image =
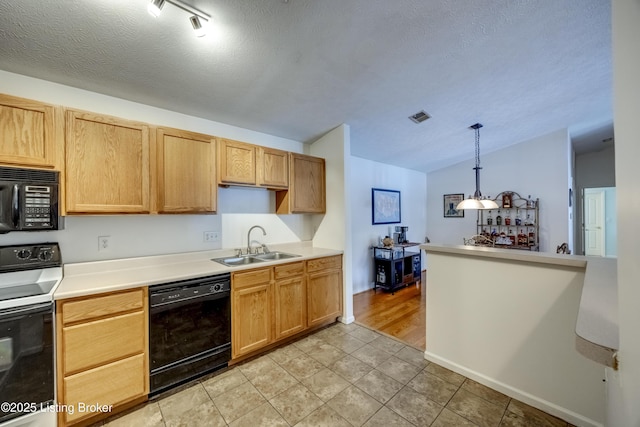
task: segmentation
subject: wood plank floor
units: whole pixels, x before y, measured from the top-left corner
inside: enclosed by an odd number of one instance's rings
[[[397,290],[394,294],[378,289],[377,291],[371,290],[355,294],[353,298],[355,322],[396,338],[418,349],[425,350],[426,344],[426,293],[422,284],[416,284]]]

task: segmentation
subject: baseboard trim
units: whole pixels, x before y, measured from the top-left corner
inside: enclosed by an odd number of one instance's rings
[[[355,321],[355,317],[353,316],[346,317],[340,316],[339,318],[338,316],[338,321],[344,324],[349,324],[354,322]]]
[[[577,426],[592,427],[603,427],[603,424],[541,398],[472,370],[425,350],[424,355],[426,360],[433,362],[504,394],[557,417]]]

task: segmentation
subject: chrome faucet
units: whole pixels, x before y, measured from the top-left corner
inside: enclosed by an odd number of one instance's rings
[[[249,230],[247,236],[247,254],[250,254],[251,252],[251,244],[250,235],[252,230],[256,228],[258,228],[262,230],[264,236],[265,235],[267,234],[263,227],[262,227],[258,225],[253,225]]]

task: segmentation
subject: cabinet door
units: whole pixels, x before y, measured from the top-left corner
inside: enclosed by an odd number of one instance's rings
[[[44,167],[55,167],[57,162],[56,149],[56,143],[63,144],[62,140],[56,142],[55,127],[55,107],[34,101],[0,94],[0,162],[9,164]]]
[[[289,191],[278,191],[276,194],[276,209],[278,214],[295,213],[324,213],[326,209],[325,159],[313,157],[295,153],[290,153],[289,162],[290,174],[289,187]]]
[[[307,326],[307,309],[306,284],[304,276],[304,262],[298,262],[274,267],[275,282],[274,291],[275,317],[275,340],[283,338],[305,330]]]
[[[215,168],[215,141],[213,137],[190,132],[173,129],[158,129],[157,136],[157,209],[159,213],[208,213],[215,212],[217,191]]]
[[[218,148],[219,160],[218,164],[219,178],[219,184],[226,184],[256,185],[256,146],[241,142],[224,139],[218,139]]]
[[[60,404],[74,407],[74,411],[63,411],[59,412],[60,425],[65,425],[77,422],[99,414],[95,411],[90,411],[87,407],[83,412],[81,405],[115,405],[127,403],[148,393],[148,378],[142,375],[143,371],[147,369],[146,355],[140,354],[57,380],[62,382],[64,400]]]
[[[80,324],[63,328],[62,333],[62,338],[65,348],[62,362],[64,372],[68,374],[95,367],[125,357],[137,354],[145,353],[145,328],[147,324],[144,312],[141,311]]]
[[[342,313],[342,269],[326,269],[313,272],[309,272],[307,281],[308,309],[308,325],[310,327],[333,321]],[[326,260],[332,260],[340,257],[331,257]],[[313,269],[308,266],[308,270],[313,271]]]
[[[257,175],[258,185],[267,188],[288,188],[289,180],[289,161],[288,152],[264,147],[257,147]]]
[[[145,397],[149,391],[148,337],[148,293],[146,287],[106,294],[56,301],[56,356],[57,396],[60,404],[72,406],[76,409],[73,413],[66,411],[58,412],[58,423],[62,426],[91,418],[95,421],[103,415],[94,411],[78,411],[79,404],[96,405],[115,405],[110,415],[122,409],[116,407]]]
[[[272,342],[272,313],[271,268],[234,273],[232,279],[232,357],[235,358],[259,349]]]
[[[71,110],[67,112],[66,131],[66,200],[68,213],[146,213],[150,212],[149,193],[149,129],[147,125],[115,118]]]

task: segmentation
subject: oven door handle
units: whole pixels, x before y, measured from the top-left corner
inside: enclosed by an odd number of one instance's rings
[[[171,301],[155,304],[150,305],[150,313],[156,313],[179,307],[193,303],[201,302],[212,301],[218,300],[226,298],[230,298],[230,291],[228,292],[221,292],[212,294],[204,295],[200,295],[189,297],[183,299]]]
[[[22,317],[31,314],[43,313],[52,312],[53,307],[53,303],[41,303],[43,304],[32,305],[20,307],[11,308],[0,310],[0,321],[7,320],[5,319],[15,317],[19,316]]]
[[[11,219],[13,223],[14,228],[19,228],[19,188],[20,188],[18,184],[14,184],[12,190],[11,213]]]

